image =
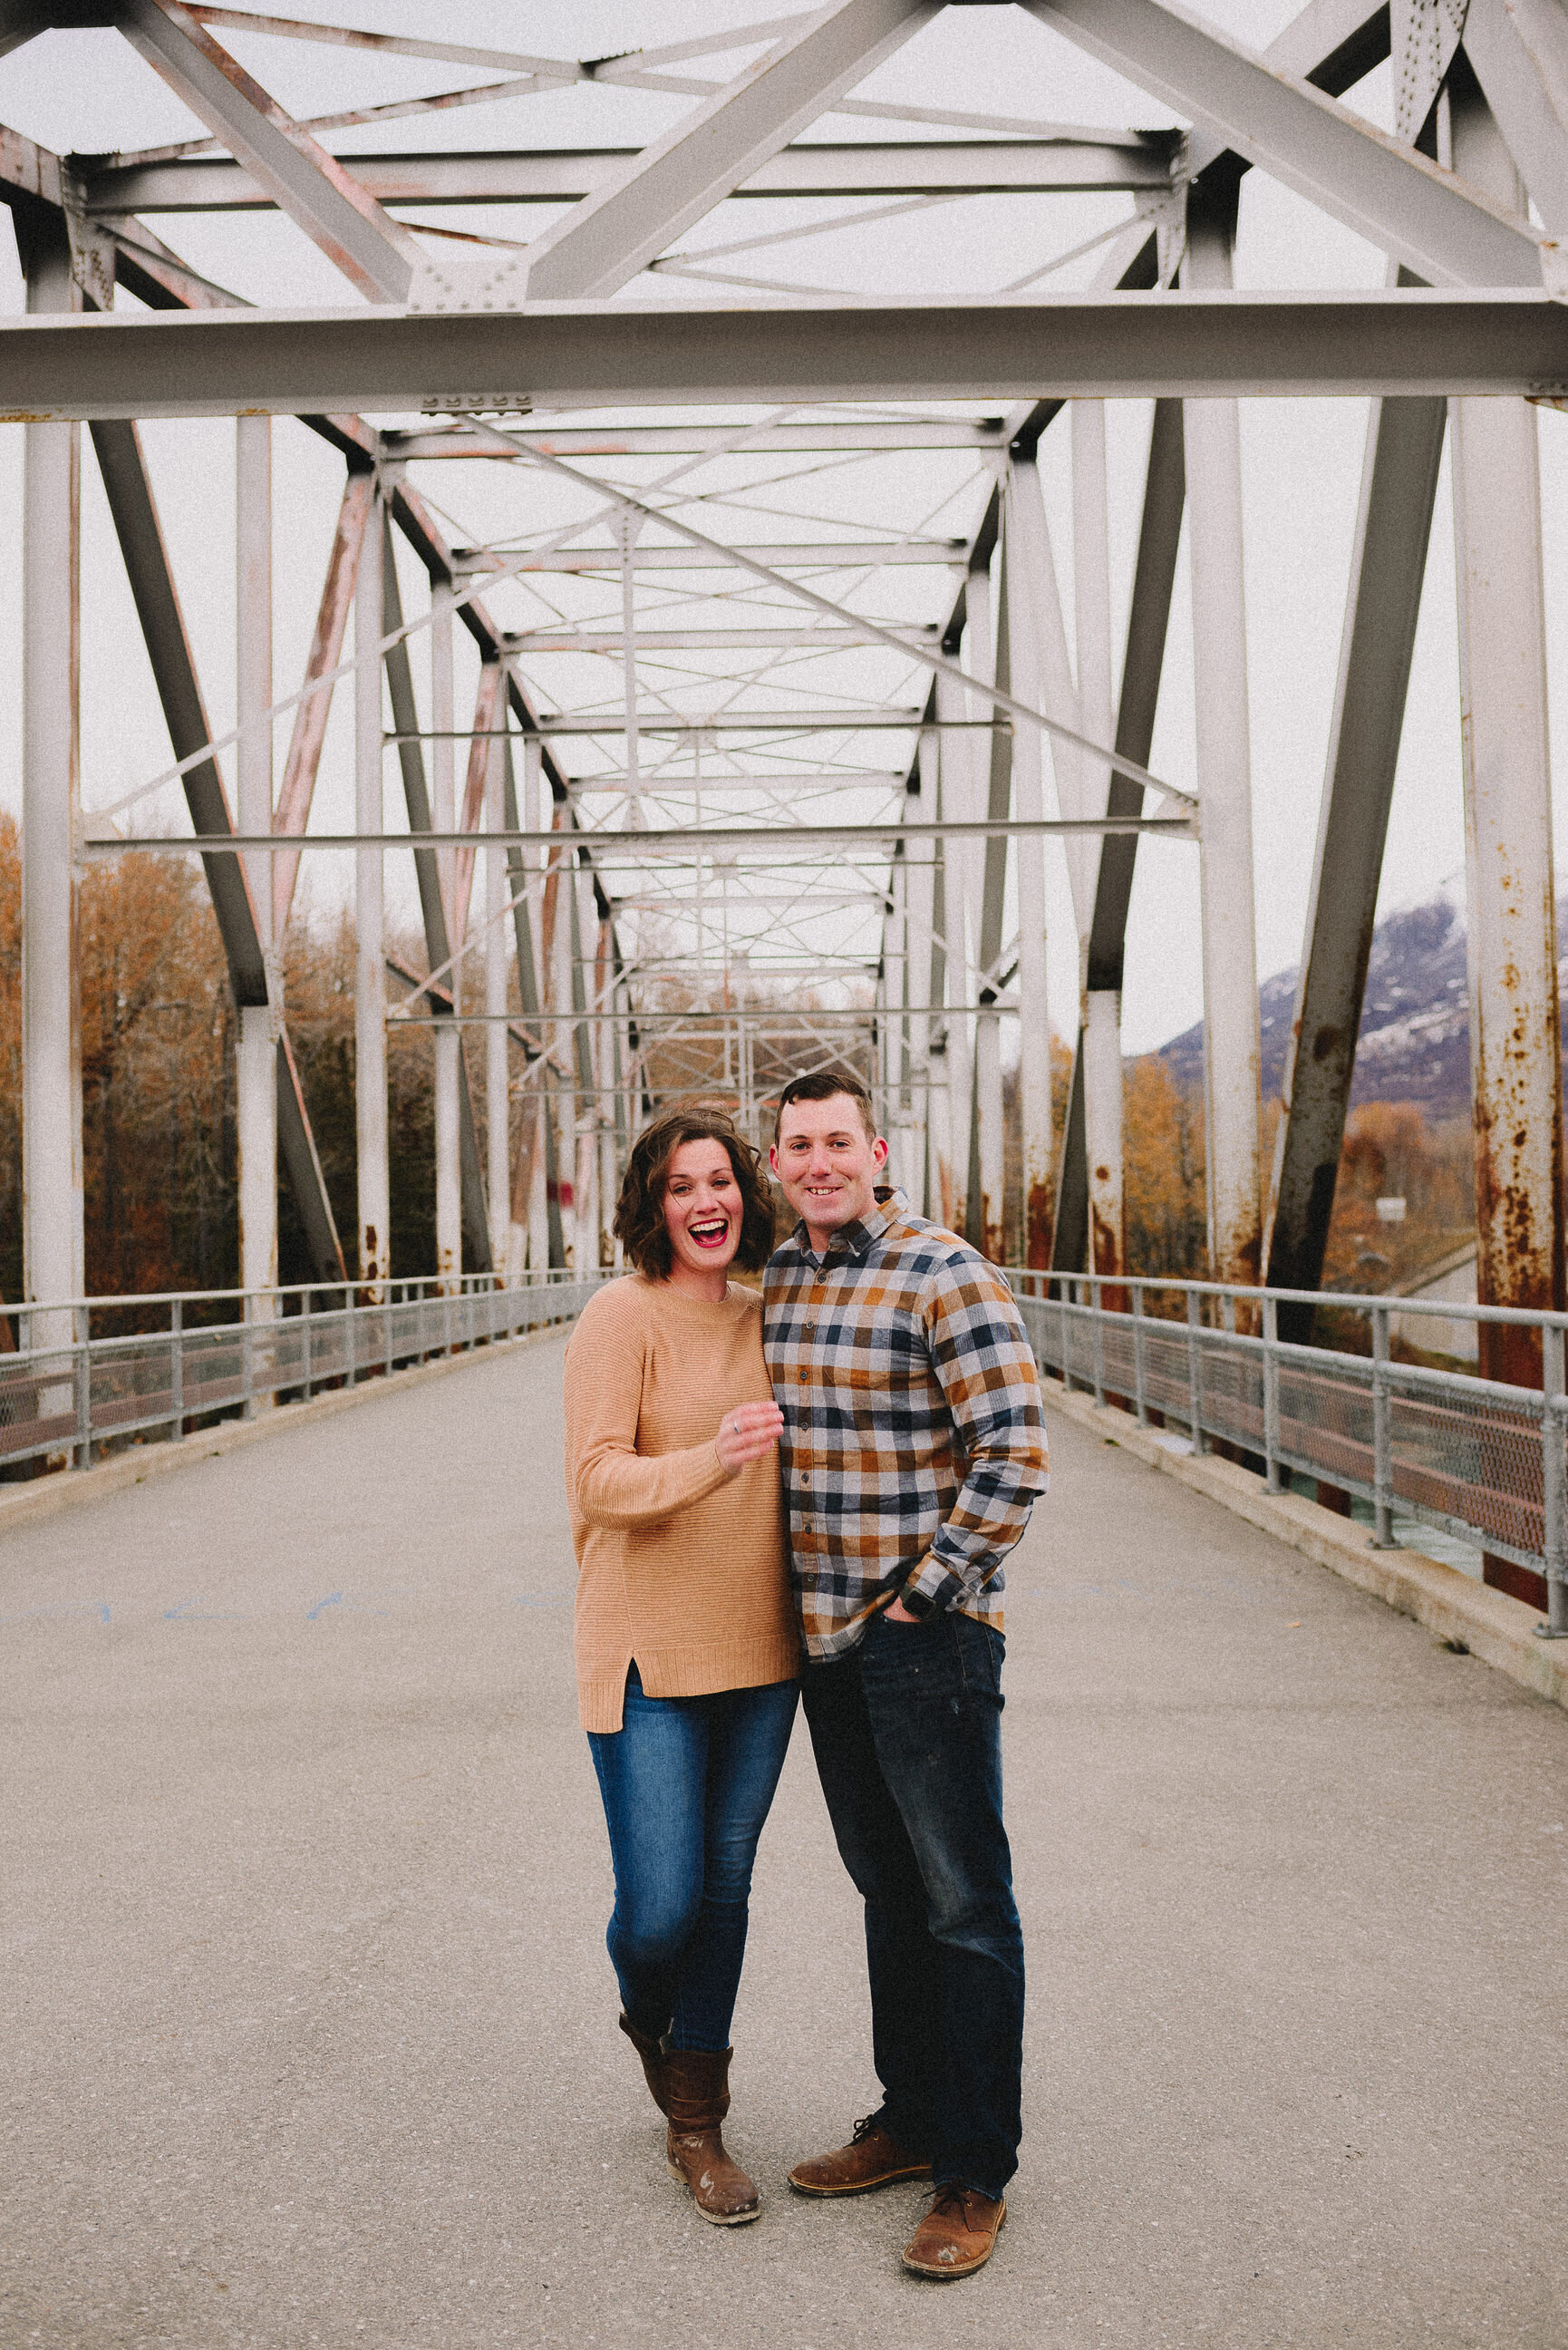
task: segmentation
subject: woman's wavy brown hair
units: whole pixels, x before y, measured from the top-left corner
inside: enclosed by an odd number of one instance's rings
[[[742,1231],[732,1266],[740,1271],[757,1271],[766,1263],[774,1244],[774,1211],[760,1156],[739,1132],[724,1110],[699,1102],[667,1108],[644,1127],[632,1147],[618,1200],[613,1228],[628,1261],[649,1280],[668,1280],[673,1257],[663,1212],[664,1191],[673,1154],[684,1142],[717,1140],[727,1151],[742,1201]]]

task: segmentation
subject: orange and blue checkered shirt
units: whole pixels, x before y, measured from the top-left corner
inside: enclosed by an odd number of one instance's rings
[[[952,1609],[1002,1627],[1002,1558],[1018,1542],[1047,1482],[1048,1459],[1039,1377],[1016,1304],[1002,1276],[963,1240],[909,1211],[902,1193],[878,1191],[875,1212],[838,1231],[821,1257],[810,1251],[804,1222],[774,1253],[764,1274],[764,1354],[784,1422],[781,1450],[793,1577],[807,1653],[826,1659],[854,1648],[878,1610],[898,1597],[917,1615]]]

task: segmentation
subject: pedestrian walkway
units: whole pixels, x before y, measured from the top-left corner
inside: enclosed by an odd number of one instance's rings
[[[1568,1716],[1085,1431],[1054,1419],[1055,1482],[1010,1577],[1008,1800],[1031,1968],[1024,2161],[995,2262],[969,2283],[921,2286],[898,2269],[912,2191],[822,2207],[789,2196],[783,2173],[874,2104],[859,1928],[799,1731],[758,1866],[753,1949],[735,2025],[733,2145],[766,2196],[754,2229],[711,2230],[664,2175],[658,2124],[620,2035],[603,1944],[608,1857],[570,1673],[571,1561],[559,1473],[561,1337],[553,1336],[5,1535],[4,1547],[5,2197],[0,2236],[0,2344],[53,2350],[326,2350],[670,2345],[672,2350],[1139,2350],[1160,2345],[1549,2349],[1567,2343]]]

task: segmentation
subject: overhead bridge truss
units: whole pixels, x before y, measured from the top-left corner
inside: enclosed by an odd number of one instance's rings
[[[852,1064],[872,1083],[898,1181],[996,1259],[1112,1282],[1126,1274],[1120,995],[1138,858],[1196,858],[1202,923],[1209,1268],[1213,1280],[1312,1294],[1322,1275],[1440,458],[1452,450],[1463,688],[1480,1302],[1538,1311],[1565,1305],[1559,1049],[1536,416],[1568,394],[1568,12],[1559,0],[1311,0],[1264,55],[1165,0],[1026,0],[1040,30],[1040,107],[1004,116],[906,96],[941,33],[937,0],[843,0],[753,27],[702,20],[679,44],[588,61],[171,0],[95,6],[0,0],[0,59],[64,31],[157,73],[191,117],[191,137],[159,148],[65,156],[0,127],[0,173],[27,286],[26,314],[0,320],[0,411],[26,440],[23,542],[26,1288],[36,1308],[84,1293],[75,879],[84,858],[184,849],[203,858],[238,1015],[243,1287],[275,1284],[279,1169],[297,1201],[317,1279],[384,1294],[389,1261],[388,1027],[427,1023],[435,1065],[438,1282],[607,1265],[618,1170],[641,1120],[685,1092],[721,1097],[764,1141],[770,1096],[793,1069]],[[1239,400],[1263,393],[1365,398],[1370,421],[1299,996],[1272,1169],[1262,1164]],[[278,979],[303,858],[349,860],[356,941],[357,1218],[340,1235],[328,1203]],[[114,801],[78,723],[80,431],[88,425],[173,754]],[[236,699],[232,726],[203,698],[140,424],[192,416],[235,419]],[[278,691],[270,632],[282,573],[271,499],[275,433],[304,430],[337,452],[342,490],[304,678]],[[1383,287],[1237,290],[1238,192],[1257,169],[1388,256]],[[337,299],[279,307],[236,249],[223,282],[178,249],[191,222],[282,215],[337,275]],[[867,294],[855,260],[967,205],[988,227],[963,300]],[[1113,647],[1106,402],[1146,402],[1149,427],[1130,616]],[[1150,767],[1181,544],[1190,564],[1196,794]],[[357,57],[426,60],[434,91],[290,114],[266,85],[327,48],[337,88]],[[1044,100],[1050,40],[1108,64],[1162,119],[1141,130],[1054,121]],[[1064,1116],[1053,1116],[1046,860],[1064,859],[1079,956]],[[641,91],[669,121],[645,146],[581,143],[587,92]],[[353,707],[352,816],[322,812],[327,719],[337,690]],[[1395,43],[1397,121],[1376,130],[1354,98]],[[1538,1378],[1515,1324],[1497,1322],[1483,1371]],[[1071,523],[1041,474],[1044,436],[1065,442]],[[1004,1067],[1015,1069],[1017,1170],[1009,1179]],[[512,109],[491,147],[466,129],[483,106]],[[403,874],[423,960],[394,935]],[[560,92],[576,93],[570,146],[549,127]],[[1016,12],[970,6],[976,43]]]

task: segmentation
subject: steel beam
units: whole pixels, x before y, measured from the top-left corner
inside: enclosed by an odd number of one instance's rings
[[[1301,971],[1282,1087],[1282,1112],[1276,1140],[1266,1257],[1268,1285],[1303,1291],[1319,1287],[1339,1166],[1446,421],[1446,402],[1436,400],[1380,401],[1371,413]],[[1310,1336],[1311,1307],[1281,1307],[1280,1336],[1302,1343]]]
[[[1473,1109],[1475,1129],[1479,1302],[1562,1310],[1564,1297],[1562,1103],[1554,889],[1536,415],[1524,404],[1457,401],[1450,410],[1459,601]],[[1513,163],[1472,76],[1456,68],[1449,85],[1455,168],[1503,201],[1517,184]],[[1522,1333],[1481,1326],[1482,1375],[1533,1385],[1540,1378],[1539,1354]],[[1489,1559],[1488,1576],[1517,1589],[1515,1571]]]
[[[1235,402],[1189,400],[1184,411],[1185,470],[1189,500],[1194,684],[1199,785],[1203,813],[1200,850],[1210,1277],[1223,1282],[1255,1283],[1261,1278],[1260,1065],[1239,415]],[[1221,191],[1219,202],[1189,203],[1186,269],[1194,284],[1220,288],[1231,283],[1236,210]]]
[[[1093,986],[1088,968],[1088,943],[1097,894],[1101,841],[1085,835],[1075,845],[1084,876],[1083,911],[1080,918],[1081,1042],[1090,1255],[1094,1272],[1112,1276],[1125,1270],[1126,1249],[1123,1186],[1123,1087],[1120,989]],[[1081,728],[1100,740],[1109,740],[1113,730],[1108,494],[1104,403],[1094,400],[1072,403],[1075,637]],[[1106,763],[1080,758],[1080,814],[1098,815],[1107,807],[1111,772]]]
[[[408,296],[418,254],[412,240],[336,159],[295,123],[178,0],[121,0],[118,22],[129,40],[306,234],[373,302],[400,302]]]
[[[681,120],[531,244],[514,282],[535,301],[613,295],[698,220],[826,112],[937,12],[932,0],[840,0],[816,11],[712,98]],[[489,282],[506,283],[503,268]]]
[[[1100,192],[1161,190],[1170,185],[1171,135],[1150,133],[1142,139],[974,140],[818,143],[785,148],[729,192],[738,198],[826,199],[890,195]],[[355,155],[346,160],[358,186],[379,203],[442,206],[582,203],[639,165],[644,151],[633,148]],[[99,162],[83,174],[88,210],[116,216],[270,209],[276,201],[266,186],[230,155],[202,155],[156,161]]]
[[[977,1003],[975,1022],[975,1182],[970,1218],[971,1237],[991,1263],[1005,1263],[1008,1252],[1004,1215],[1005,1154],[997,972],[1002,948],[1009,841],[1006,834],[992,834],[981,853],[977,933]],[[999,595],[976,598],[977,575],[971,571],[967,588],[972,626],[980,639],[971,656],[978,663],[988,660],[994,681],[1010,690],[1012,681],[1008,599],[1004,575]],[[1012,816],[1013,734],[999,730],[991,733],[984,777],[986,815],[991,821],[1006,823]]]
[[[485,969],[484,1006],[490,1024],[486,1031],[485,1092],[487,1160],[486,1197],[492,1268],[510,1278],[509,1252],[511,1158],[508,1037],[504,1019],[508,1005],[505,914],[508,895],[505,848],[493,847],[486,851],[484,872]],[[492,738],[485,745],[483,816],[487,831],[493,836],[505,830],[504,785],[501,744]]]
[[[79,429],[67,422],[28,425],[23,454],[22,546],[22,887],[23,1283],[27,1300],[80,1296],[86,1290],[85,1264],[78,894],[75,844],[79,817]],[[64,223],[41,213],[18,221],[29,311],[67,308],[79,303]],[[35,1347],[69,1343],[75,1335],[69,1312],[32,1317],[29,1341]]]
[[[1152,740],[1181,529],[1185,488],[1182,411],[1179,402],[1157,402],[1152,425],[1117,716],[1116,749],[1124,757],[1146,764]],[[1118,994],[1122,987],[1127,929],[1137,835],[1107,832],[1098,861],[1092,916],[1087,934],[1085,975],[1088,993]],[[1070,1080],[1052,1264],[1065,1271],[1088,1270],[1090,1229],[1085,1089],[1085,1035],[1081,1027]],[[1107,815],[1117,817],[1136,816],[1142,809],[1142,790],[1118,773],[1112,779]]]
[[[1018,1077],[1021,1159],[1021,1246],[1024,1263],[1039,1267],[1049,1263],[1052,1204],[1050,1187],[1053,1143],[1044,841],[1018,837],[1015,847],[1018,924],[1018,993],[1020,1043]],[[1002,592],[1007,615],[1010,670],[1023,698],[1039,702],[1052,698],[1043,675],[1036,637],[1040,624],[1036,594],[1017,515],[1023,494],[1018,477],[1024,465],[1038,479],[1032,458],[1013,462],[1004,504]],[[1012,740],[1015,813],[1025,821],[1040,819],[1044,812],[1044,743],[1036,729],[1022,728]]]
[[[636,638],[638,652],[723,650],[741,660],[767,651],[801,650],[827,654],[885,641],[882,637],[852,626],[802,623],[762,628],[638,628]],[[626,639],[620,629],[563,629],[532,630],[506,636],[506,651],[524,660],[547,654],[590,654],[621,660]],[[940,630],[930,624],[897,623],[897,632],[912,645],[936,645]]]
[[[1109,65],[1222,143],[1412,269],[1430,285],[1537,286],[1542,283],[1541,236],[1520,213],[1397,141],[1306,82],[1162,0],[1026,0],[1036,18]]]
[[[273,827],[272,723],[265,714],[273,699],[272,597],[273,593],[271,419],[249,416],[236,421],[236,713],[243,732],[236,748],[237,817],[241,831],[262,832]],[[239,1180],[240,1285],[246,1290],[271,1289],[277,1282],[276,1035],[275,1006],[271,1003],[241,1005],[237,1012],[236,1082]],[[274,932],[274,859],[265,856],[246,859],[245,868],[266,968]],[[269,996],[275,992],[275,968],[267,970]]]
[[[212,737],[138,433],[133,425],[111,421],[93,426],[94,446],[175,757],[188,757]],[[343,1278],[342,1258],[328,1199],[319,1184],[319,1164],[292,1056],[276,1042],[279,1145],[317,1273],[324,1280]],[[263,935],[241,858],[206,849],[203,861],[237,1013],[268,1008],[270,993]],[[182,780],[193,828],[209,841],[234,836],[230,811],[215,760],[210,757],[187,770]]]
[[[14,421],[403,409],[444,411],[477,399],[566,407],[912,400],[1021,401],[1040,396],[1244,397],[1253,395],[1568,394],[1568,307],[1540,292],[1419,289],[1322,294],[1116,292],[1033,301],[736,307],[582,304],[483,313],[181,311],[72,318],[28,317],[0,321],[0,396]]]
[[[817,570],[922,567],[936,565],[962,571],[967,562],[967,542],[961,539],[923,541],[891,537],[884,540],[847,540],[841,542],[749,544],[742,550],[752,559],[771,567]],[[519,562],[516,552],[460,548],[453,551],[454,569],[460,577],[506,567],[512,577],[538,574],[603,575],[618,578],[622,561],[619,547],[546,547]],[[631,565],[634,572],[691,571],[709,573],[721,567],[701,549],[687,546],[637,543]]]
[[[444,1158],[458,1210],[457,1261],[464,1243],[475,1270],[492,1270],[491,1244],[472,1097],[461,1041],[454,1034],[454,1067],[444,1116],[455,1120],[455,1160],[449,1143]],[[431,805],[421,747],[408,645],[406,639],[388,648],[385,659],[388,692],[397,740],[410,835],[418,837],[432,833]],[[444,969],[453,954],[440,869],[441,848],[414,847],[413,852],[429,971]],[[403,615],[392,547],[389,515],[382,515],[382,634],[390,638],[402,628]],[[452,999],[432,995],[433,1048],[437,1055],[438,1099],[443,1040],[454,1027]]]
[[[339,665],[367,521],[374,503],[374,476],[367,471],[349,473],[336,527],[305,674],[306,687],[330,675]],[[297,704],[272,829],[281,835],[301,836],[307,823],[333,697],[334,686],[328,682]],[[280,944],[286,935],[298,869],[298,857],[274,858],[271,890],[272,936]]]
[[[371,1297],[379,1297],[390,1268],[389,1136],[385,1015],[386,993],[383,853],[379,847],[360,847],[355,850],[355,904],[357,965],[355,1013],[355,1070],[358,1279]],[[355,602],[355,803],[357,829],[362,834],[383,830],[381,654],[383,578],[383,529],[374,517],[366,531],[359,561]]]
[[[1548,230],[1559,237],[1568,231],[1568,24],[1555,0],[1469,0],[1463,21],[1464,51],[1508,148]]]

